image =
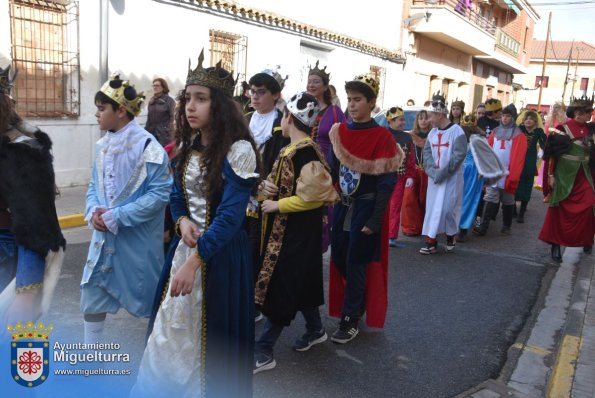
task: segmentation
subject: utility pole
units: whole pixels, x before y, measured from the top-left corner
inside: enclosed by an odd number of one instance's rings
[[[572,51],[574,46],[574,39],[573,39],[569,53],[567,67],[567,69],[565,77],[564,87],[562,95],[562,102],[565,102],[565,95],[568,82],[569,78],[569,70],[571,62],[572,55]]]
[[[537,111],[540,112],[541,108],[541,103],[543,87],[543,82],[545,74],[546,67],[547,61],[547,55],[549,43],[551,25],[552,13],[550,10],[548,21],[548,28],[547,30],[545,46],[542,70],[540,81],[540,85],[538,98]]]

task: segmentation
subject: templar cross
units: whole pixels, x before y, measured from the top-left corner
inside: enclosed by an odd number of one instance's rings
[[[441,151],[441,147],[449,148],[449,143],[441,143],[441,140],[443,133],[438,133],[438,144],[432,144],[433,147],[438,147],[438,154],[437,167],[440,168]]]

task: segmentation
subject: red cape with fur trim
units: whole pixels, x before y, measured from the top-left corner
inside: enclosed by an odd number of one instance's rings
[[[389,131],[385,127],[378,126],[367,129],[357,130],[350,130],[346,123],[334,124],[329,133],[334,152],[338,160],[344,165],[350,169],[362,173],[376,175],[397,171],[403,160],[404,154],[401,148],[396,143]]]
[[[505,191],[514,194],[520,181],[521,174],[523,170],[528,146],[526,136],[521,133],[516,136],[513,141],[510,153],[509,174],[506,178],[504,187]],[[491,134],[488,139],[489,145],[493,147],[494,143],[494,134]]]
[[[368,129],[358,130],[350,130],[345,123],[334,125],[329,134],[335,155],[342,164],[351,169],[363,173],[375,175],[398,171],[405,154],[387,129],[379,126]],[[381,246],[380,261],[369,263],[367,268],[365,296],[366,313],[365,317],[367,326],[378,328],[384,327],[388,302],[388,212],[389,206],[387,206],[381,232]],[[344,299],[346,282],[331,259],[330,267],[329,290],[329,315],[340,318]]]
[[[381,232],[381,252],[380,261],[369,263],[367,268],[365,293],[366,323],[367,327],[383,328],[385,322],[388,303],[388,207],[387,207]],[[344,300],[346,280],[342,276],[331,258],[330,265],[329,288],[329,315],[335,317],[340,318]]]

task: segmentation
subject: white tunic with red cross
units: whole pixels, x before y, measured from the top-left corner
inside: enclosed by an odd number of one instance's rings
[[[435,239],[437,234],[444,233],[448,235],[453,235],[457,233],[461,212],[462,195],[464,179],[462,167],[460,167],[445,180],[438,184],[434,183],[432,178],[428,179],[426,210],[423,227],[422,234]],[[429,133],[426,145],[431,145],[433,161],[437,168],[441,169],[449,167],[450,162],[454,147],[454,143],[457,138],[465,134],[459,125],[454,124],[445,130],[434,128]]]

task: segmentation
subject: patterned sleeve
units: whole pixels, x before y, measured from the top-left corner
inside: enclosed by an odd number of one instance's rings
[[[252,146],[247,140],[239,140],[233,144],[227,156],[227,159],[235,174],[241,178],[245,179],[258,177],[259,173],[255,173],[256,167],[256,155]]]

